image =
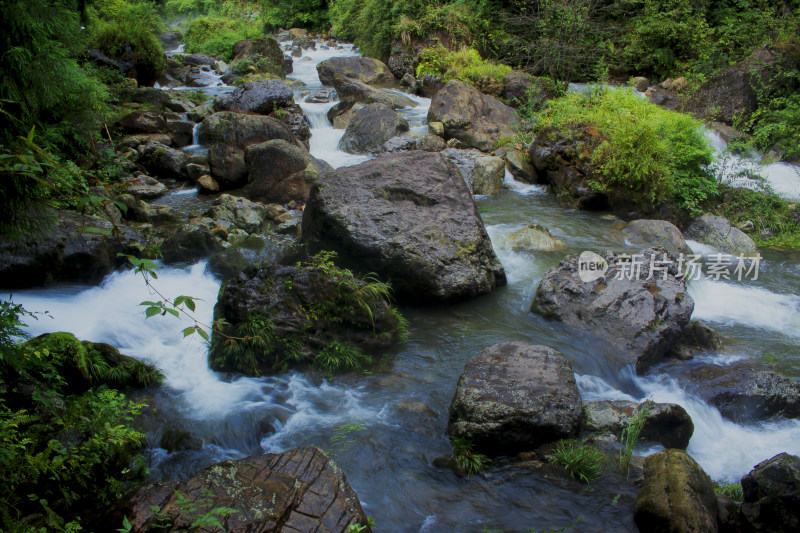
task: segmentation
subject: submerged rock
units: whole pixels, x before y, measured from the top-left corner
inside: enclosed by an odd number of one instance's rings
[[[563,241],[552,236],[548,228],[537,224],[533,224],[504,235],[497,237],[498,246],[504,247],[516,251],[551,251],[561,249],[566,246]]]
[[[694,425],[690,417],[682,406],[675,404],[657,403],[649,402],[638,404],[632,401],[620,400],[586,402],[583,407],[582,430],[590,432],[609,433],[619,437],[624,429],[639,412],[647,405],[648,413],[640,435],[643,440],[657,442],[668,448],[686,449],[694,430]]]
[[[753,530],[760,532],[787,532],[800,530],[800,457],[785,453],[781,453],[755,466],[753,470],[741,479],[744,501],[741,508],[742,514]]]
[[[602,260],[608,265],[605,272],[582,281],[579,271],[579,255],[571,255],[547,272],[538,286],[531,307],[531,311],[581,329],[621,349],[620,364],[634,364],[638,373],[644,372],[651,366],[661,361],[680,340],[689,324],[694,302],[687,292],[686,282],[678,275],[677,262],[658,249],[646,249],[633,256],[626,256],[608,252]]]
[[[504,137],[512,137],[516,133],[512,125],[520,120],[515,111],[498,100],[481,92],[461,81],[452,80],[439,90],[433,98],[427,117],[428,122],[438,121],[443,124],[446,138],[457,138],[465,147],[473,147],[485,152],[493,150],[497,141]]]
[[[622,232],[632,244],[642,246],[662,246],[669,254],[677,256],[682,253],[688,255],[693,253],[686,243],[680,230],[673,223],[663,220],[657,220],[641,219],[630,222],[623,227]]]
[[[369,84],[389,83],[394,82],[396,78],[385,64],[376,59],[358,56],[359,57],[336,57],[320,62],[316,67],[320,80],[323,85],[333,85],[334,76],[338,74],[355,79],[364,83]]]
[[[714,533],[718,532],[717,519],[717,502],[712,481],[697,463],[684,451],[670,449],[648,456],[644,464],[644,483],[636,498],[634,517],[635,522],[640,531],[645,532],[661,533],[683,532],[688,533]]]
[[[324,173],[313,187],[304,214],[302,235],[314,248],[336,250],[343,261],[362,271],[376,271],[383,279],[392,279],[395,296],[416,301],[448,300],[471,297],[486,293],[506,282],[504,270],[494,252],[469,190],[455,167],[438,153],[410,151],[382,156],[374,160]]]
[[[314,531],[320,533],[342,533],[352,525],[367,524],[367,519],[358,499],[340,468],[317,447],[300,447],[278,454],[265,454],[232,461],[225,461],[207,468],[189,479],[180,483],[172,482],[148,486],[135,493],[124,506],[124,513],[132,524],[131,533],[150,533],[164,530],[162,525],[165,518],[171,523],[170,531],[188,530],[197,518],[195,513],[187,512],[187,504],[181,504],[179,498],[187,498],[190,506],[203,508],[201,502],[210,501],[210,508],[227,507],[238,511],[219,518],[228,533]],[[159,516],[153,516],[153,507],[159,509]]]
[[[448,432],[452,437],[461,437],[473,443],[479,450],[492,454],[510,454],[532,449],[543,444],[576,435],[579,427],[582,405],[570,362],[556,350],[545,346],[535,346],[517,342],[506,342],[489,347],[468,361],[460,377],[450,408]]]

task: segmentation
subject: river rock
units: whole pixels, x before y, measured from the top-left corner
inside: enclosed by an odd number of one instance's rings
[[[684,408],[676,404],[646,402],[641,404],[632,401],[622,400],[604,400],[584,403],[581,427],[583,431],[602,433],[609,433],[619,437],[624,429],[631,421],[636,414],[641,411],[646,403],[648,410],[648,414],[640,435],[643,440],[657,442],[668,448],[686,449],[693,433],[694,425],[691,418]]]
[[[505,100],[509,102],[511,106],[518,107],[527,101],[527,94],[533,83],[531,76],[524,72],[517,70],[513,70],[505,75],[503,81],[504,88],[502,95]]]
[[[476,159],[485,155],[484,153],[476,149],[445,148],[441,153],[455,164],[469,188],[472,192],[474,187],[473,178],[473,173]]]
[[[333,80],[333,84],[337,94],[341,101],[341,104],[335,113],[339,114],[345,110],[347,106],[356,103],[381,103],[395,109],[400,109],[406,107],[418,107],[417,103],[404,95],[387,91],[376,89],[360,81],[340,75],[336,75]]]
[[[429,133],[441,137],[445,136],[444,126],[441,122],[435,121],[433,122],[429,122],[428,125]]]
[[[230,110],[246,113],[268,114],[278,108],[282,108],[294,104],[293,91],[282,81],[278,79],[268,79],[244,83],[235,89],[230,100]]]
[[[744,496],[744,502],[741,508],[742,514],[753,530],[760,532],[787,532],[800,530],[800,457],[785,453],[781,453],[755,466],[753,470],[741,479]]]
[[[418,148],[418,141],[419,139],[408,133],[405,133],[400,135],[392,137],[383,144],[380,150],[381,153],[391,153],[415,150]]]
[[[646,246],[661,246],[669,253],[676,256],[680,254],[691,255],[692,251],[686,243],[683,235],[679,229],[672,223],[664,220],[656,220],[640,219],[628,223],[623,227],[622,232],[631,243],[635,245]]]
[[[502,156],[506,162],[509,171],[515,179],[529,184],[538,182],[538,176],[535,168],[530,161],[526,151],[507,146],[505,146],[505,152]]]
[[[184,54],[180,56],[180,57],[183,64],[195,66],[213,65],[216,59],[208,55],[200,54]]]
[[[569,256],[557,266],[548,270],[537,288],[531,307],[531,311],[588,332],[614,346],[620,346],[619,364],[634,364],[637,372],[641,373],[664,358],[680,340],[689,324],[694,302],[687,292],[686,282],[678,275],[677,261],[657,249],[646,249],[635,255],[626,257],[608,251],[602,259],[609,265],[603,276],[591,281],[582,281],[579,275],[577,254]],[[651,274],[651,259],[653,263],[652,279],[648,279]]]
[[[187,513],[187,504],[179,504],[179,497],[188,498],[188,505],[203,509],[204,502],[210,501],[210,508],[227,507],[238,511],[220,518],[224,531],[231,533],[260,532],[286,532],[313,531],[321,533],[342,533],[352,525],[367,524],[367,519],[358,499],[340,468],[317,447],[300,447],[278,454],[271,453],[215,464],[183,482],[170,482],[143,487],[126,502],[124,512],[132,526],[131,533],[152,533],[163,531],[163,518],[172,524],[170,531],[189,530],[196,519],[196,513]],[[160,510],[159,517],[153,516],[153,507]]]
[[[645,77],[638,76],[631,79],[631,83],[636,90],[643,93],[647,90],[650,85],[650,80]]]
[[[185,169],[186,161],[186,154],[183,152],[156,142],[150,142],[143,148],[141,153],[145,167],[149,172],[158,177],[164,179],[171,179],[182,180],[189,179]]]
[[[539,224],[530,224],[520,229],[500,236],[496,238],[497,246],[515,251],[551,251],[565,248],[566,246],[563,241],[551,235],[549,229]]]
[[[166,119],[166,131],[168,131],[173,145],[178,148],[190,145],[192,143],[195,124],[191,121],[183,120],[179,118]]]
[[[303,146],[281,121],[274,118],[256,115],[248,115],[231,112],[219,112],[204,120],[197,131],[200,144],[209,146],[209,164],[212,175],[224,190],[245,184],[247,176],[247,167],[244,155],[245,148],[251,145],[275,139],[280,139],[299,146]]]
[[[338,145],[339,149],[351,153],[365,153],[379,151],[382,145],[392,137],[409,130],[408,122],[389,107],[383,104],[369,104],[355,113],[347,127],[345,132]]]
[[[417,80],[417,87],[420,94],[425,97],[430,98],[434,98],[435,94],[445,85],[441,77],[434,75],[428,74]]]
[[[248,183],[245,190],[248,197],[258,201],[284,203],[294,201],[305,203],[312,186],[321,173],[333,169],[327,163],[313,157],[305,149],[279,139],[249,146],[244,153],[248,171]]]
[[[267,217],[267,208],[248,199],[227,194],[221,194],[212,204],[207,214],[213,220],[216,225],[228,229],[237,228],[249,233],[258,233],[262,230]]]
[[[123,180],[122,184],[127,192],[138,199],[150,200],[158,198],[164,195],[167,191],[167,187],[156,179],[143,174]]]
[[[686,237],[711,246],[725,253],[732,254],[755,255],[757,248],[753,240],[741,230],[732,226],[726,218],[709,214],[704,214],[691,222],[686,232]]]
[[[365,106],[365,104],[357,103],[353,104],[350,108],[348,103],[339,107],[340,103],[335,105],[328,113],[328,117],[332,124],[334,129],[346,129],[350,122],[357,112]]]
[[[336,98],[337,94],[334,89],[327,88],[323,88],[312,92],[305,98],[305,102],[310,103],[327,103],[332,101]]]
[[[294,238],[268,233],[259,235],[252,235],[246,238],[238,240],[230,246],[209,259],[207,269],[222,280],[226,281],[238,277],[241,272],[254,265],[265,262],[287,264],[293,264],[305,256],[305,251],[300,243]]]
[[[505,165],[503,159],[493,156],[485,155],[475,159],[473,170],[473,193],[477,195],[497,195],[501,193],[505,174]]]
[[[53,225],[48,224],[40,233],[25,237],[18,241],[11,241],[0,238],[0,285],[7,289],[30,287],[47,283],[70,281],[97,283],[117,265],[117,253],[132,253],[127,242],[144,242],[140,234],[124,226],[118,226],[122,234],[122,241],[86,231],[81,228],[96,228],[110,232],[114,229],[112,223],[105,219],[92,216],[81,216],[71,211],[48,211],[44,213]]]
[[[210,174],[206,174],[199,177],[196,183],[198,190],[201,194],[211,194],[219,192],[220,188],[219,184]]]
[[[246,341],[241,341],[235,346],[228,348],[220,335],[214,334],[209,361],[212,368],[221,371],[233,371],[252,375],[285,370],[287,365],[296,366],[313,363],[318,354],[331,350],[338,351],[347,347],[369,353],[385,350],[399,339],[400,329],[399,320],[385,298],[380,295],[370,299],[359,293],[368,283],[356,278],[346,278],[331,272],[327,267],[311,262],[298,266],[283,266],[272,263],[266,263],[249,268],[222,287],[215,309],[215,317],[225,319],[228,323],[223,332],[228,335],[238,336],[252,326],[254,320],[261,320],[266,336],[258,345],[252,346]],[[357,303],[359,297],[367,306]]]
[[[744,423],[756,421],[777,416],[794,419],[800,417],[800,379],[786,377],[772,371],[756,371],[738,374],[738,379],[733,380],[730,388],[711,397],[710,403],[717,407],[724,416],[733,420]]]
[[[420,150],[428,152],[441,152],[446,148],[446,144],[443,138],[436,135],[429,134],[424,137],[420,139],[416,142],[416,147]]]
[[[427,117],[428,121],[438,121],[443,123],[446,137],[456,138],[467,147],[473,147],[486,152],[493,150],[496,143],[500,138],[514,136],[516,132],[511,125],[519,120],[514,110],[493,97],[485,95],[473,87],[458,80],[452,80],[436,93],[432,101]]]
[[[386,65],[380,61],[376,59],[365,57],[336,57],[320,62],[316,67],[320,80],[323,85],[333,85],[334,76],[338,74],[369,84],[391,83],[395,81],[395,77]]]
[[[397,297],[414,300],[448,300],[478,296],[506,283],[505,273],[494,252],[469,190],[454,165],[437,153],[410,151],[384,155],[374,160],[324,173],[313,187],[304,214],[302,236],[314,247],[339,251],[341,258],[356,265],[359,270],[376,272],[383,278],[392,280]]]
[[[310,148],[311,126],[310,119],[304,113],[301,107],[297,103],[284,108],[281,108],[279,113],[276,109],[270,116],[279,120],[285,125],[298,141],[302,143],[307,150]]]
[[[153,111],[146,110],[144,111],[136,111],[129,114],[120,119],[117,123],[124,133],[134,134],[139,133],[163,133],[166,127],[166,123],[160,113]]]
[[[263,37],[265,38],[241,40],[235,43],[232,50],[234,58],[234,61],[245,58],[252,58],[256,56],[269,59],[275,68],[273,72],[277,75],[281,74],[281,68],[283,63],[284,55],[283,50],[276,40],[271,37]]]
[[[718,532],[717,521],[717,503],[712,481],[697,463],[685,452],[673,448],[648,456],[644,463],[644,483],[637,495],[634,512],[634,521],[641,532],[666,533],[679,532],[692,533],[714,533]]]
[[[477,449],[490,454],[511,454],[532,449],[542,444],[577,435],[581,413],[581,400],[570,362],[560,352],[545,346],[535,346],[517,342],[507,342],[490,346],[468,361],[458,381],[455,394],[450,406],[448,432],[451,437],[461,437],[473,443]]]

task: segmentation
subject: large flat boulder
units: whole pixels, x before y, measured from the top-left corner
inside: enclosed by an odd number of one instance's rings
[[[484,94],[473,87],[458,80],[452,80],[439,90],[433,98],[427,117],[428,122],[443,122],[445,137],[458,139],[465,147],[473,147],[485,152],[492,152],[498,140],[504,137],[513,137],[516,133],[512,125],[520,120],[515,111],[495,98]]]
[[[450,300],[478,296],[506,283],[504,270],[494,252],[469,190],[454,165],[437,153],[410,151],[385,155],[371,161],[322,174],[312,189],[303,217],[303,237],[315,248],[335,250],[344,261],[361,271],[373,271],[392,282],[396,297],[420,301]]]
[[[537,288],[531,307],[531,311],[590,333],[602,340],[610,346],[619,348],[619,364],[633,364],[639,373],[645,372],[650,366],[661,361],[680,340],[688,328],[694,303],[687,291],[686,283],[679,275],[677,262],[662,250],[649,248],[633,255],[621,255],[606,253],[604,258],[592,253],[592,260],[596,263],[606,262],[607,270],[588,270],[579,267],[580,255],[567,256],[559,265],[548,270]]]
[[[320,80],[323,85],[333,85],[334,75],[339,74],[352,78],[368,84],[373,84],[390,83],[396,81],[395,77],[387,66],[382,62],[376,59],[365,57],[336,57],[320,62],[316,67]]]
[[[293,91],[280,79],[269,79],[244,83],[235,89],[231,97],[227,102],[230,110],[246,113],[268,114],[276,109],[290,106],[294,104]]]
[[[230,533],[314,531],[320,533],[341,533],[353,525],[367,524],[367,519],[357,497],[340,468],[317,447],[300,447],[278,454],[271,453],[216,464],[180,483],[163,483],[141,489],[128,501],[126,514],[131,524],[133,533],[165,532],[163,524],[166,520],[171,524],[166,531],[188,531],[197,518],[196,513],[186,511],[194,506],[203,509],[210,501],[210,508],[226,507],[238,511],[219,517],[225,531]],[[153,507],[159,510],[159,516],[153,515]],[[187,499],[189,503],[181,503],[181,499]]]
[[[545,346],[535,346],[517,342],[506,342],[489,347],[468,361],[460,377],[450,408],[448,432],[451,436],[467,439],[479,449],[491,454],[510,454],[532,449],[542,444],[576,435],[579,427],[582,405],[570,362],[560,352]]]

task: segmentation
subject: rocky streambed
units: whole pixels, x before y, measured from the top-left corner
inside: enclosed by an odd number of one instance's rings
[[[788,253],[763,249],[758,279],[684,281],[673,268],[615,281],[624,254],[653,258],[665,252],[653,245],[671,245],[670,254],[693,253],[708,263],[730,243],[698,229],[688,241],[663,224],[629,225],[607,213],[566,209],[543,186],[521,182],[535,172],[521,155],[506,150],[489,154],[494,138],[506,135],[511,109],[474,89],[449,83],[431,98],[378,88],[392,75],[368,61],[320,63],[338,56],[358,58],[351,46],[305,40],[293,61],[293,89],[279,83],[210,87],[215,102],[177,112],[186,116],[139,112],[124,123],[131,144],[157,179],[134,184],[125,218],[140,225],[181,224],[162,246],[167,265],[158,276],[161,293],[195,295],[199,320],[210,324],[222,282],[261,258],[293,264],[303,255],[297,235],[313,248],[335,249],[346,264],[391,280],[409,326],[407,340],[382,348],[378,365],[369,372],[336,375],[301,369],[249,378],[231,368],[219,374],[208,368],[208,348],[198,337],[180,338],[186,319],[146,319],[137,304],[150,298],[142,280],[129,271],[110,273],[99,286],[57,285],[15,292],[15,299],[31,311],[48,310],[54,318],[31,323],[30,332],[69,331],[84,339],[111,344],[125,353],[157,364],[167,376],[163,387],[145,393],[152,407],[144,416],[152,481],[164,484],[139,502],[174,509],[173,488],[196,496],[210,486],[223,506],[246,502],[230,490],[244,478],[260,478],[250,489],[254,502],[275,501],[267,510],[231,517],[231,528],[257,522],[311,529],[303,516],[336,532],[369,516],[385,531],[551,530],[572,525],[580,531],[650,531],[671,513],[690,521],[689,530],[714,530],[775,515],[775,478],[797,476],[796,461],[785,456],[748,474],[755,466],[781,453],[800,454],[797,381],[800,370],[800,261]],[[546,460],[554,439],[591,436],[608,455],[603,474],[590,489]],[[615,453],[621,430],[646,398],[657,404],[635,454],[631,476],[620,474]],[[495,460],[481,474],[461,476],[439,459],[451,454],[449,435],[466,437]],[[102,257],[97,279],[113,269],[115,252],[100,241],[90,246],[79,240],[61,249],[60,263]],[[609,277],[585,282],[576,277],[579,253],[597,252],[610,264]],[[733,482],[747,475],[743,510],[714,497],[711,480]],[[672,504],[674,485],[659,485],[670,473],[697,496]],[[11,272],[31,274],[27,286],[47,281],[47,273],[29,269],[21,259]],[[156,190],[192,179],[208,197],[184,189]],[[62,220],[65,233],[80,222]],[[688,451],[655,454],[665,447]],[[335,520],[321,508],[337,510]]]

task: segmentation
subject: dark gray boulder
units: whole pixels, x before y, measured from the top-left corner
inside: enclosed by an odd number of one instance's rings
[[[679,405],[662,403],[646,402],[648,413],[640,435],[643,440],[657,442],[668,448],[686,449],[694,430],[694,424],[685,409]],[[635,402],[623,400],[606,400],[600,401],[586,402],[583,407],[583,415],[581,425],[582,430],[589,432],[606,433],[620,437],[623,430],[643,408],[645,403],[639,405]]]
[[[477,449],[490,454],[511,454],[532,449],[543,444],[576,435],[579,427],[582,405],[570,362],[556,350],[545,346],[535,346],[517,342],[506,342],[489,347],[468,361],[458,381],[455,394],[450,406],[448,432],[450,436],[463,438],[473,443]]]
[[[244,83],[235,89],[229,102],[229,109],[245,113],[268,114],[276,109],[290,106],[294,104],[293,91],[282,80],[274,79],[267,79]]]
[[[787,533],[800,530],[800,457],[785,453],[781,453],[759,464],[741,480],[744,496],[744,501],[741,510],[743,516],[753,531]]]
[[[333,85],[334,76],[338,74],[355,79],[367,84],[371,84],[390,83],[396,81],[395,77],[386,65],[382,62],[376,59],[364,57],[336,57],[320,62],[316,67],[320,80],[323,85]]]
[[[124,133],[134,134],[139,133],[161,133],[165,131],[166,127],[166,123],[161,114],[155,111],[146,110],[144,111],[136,111],[129,114],[120,119],[117,123]]]
[[[537,288],[531,307],[531,311],[590,333],[612,346],[619,347],[619,364],[634,364],[638,373],[645,372],[650,366],[661,361],[682,338],[689,324],[694,302],[687,292],[686,282],[678,275],[678,263],[661,250],[647,249],[627,258],[611,252],[595,259],[605,261],[608,267],[606,271],[583,281],[579,269],[579,255],[570,255],[558,265],[548,270]],[[651,260],[654,266],[651,274]]]
[[[287,203],[291,201],[305,203],[312,186],[321,173],[333,169],[326,162],[316,159],[304,149],[280,139],[249,146],[244,153],[248,171],[248,183],[245,189],[246,196],[253,200],[268,202]]]
[[[378,103],[367,105],[357,111],[352,117],[338,146],[341,150],[351,153],[367,153],[380,151],[383,144],[391,138],[409,130],[408,122],[389,107],[383,104]]]
[[[726,218],[709,214],[704,214],[691,222],[685,233],[686,237],[714,247],[724,253],[733,254],[754,255],[757,250],[756,244],[749,236],[739,229],[732,226]]]
[[[800,417],[800,379],[786,377],[771,371],[756,371],[739,373],[733,382],[731,388],[718,393],[711,397],[710,403],[717,407],[725,417],[741,422],[750,422],[778,416],[794,419]]]
[[[718,532],[717,519],[717,501],[712,481],[699,465],[685,452],[673,448],[648,456],[644,463],[644,482],[636,498],[634,513],[634,520],[640,532],[667,533],[679,532],[686,533],[714,533]]]
[[[486,152],[494,150],[496,142],[504,137],[513,137],[516,133],[512,125],[520,120],[515,111],[498,100],[482,93],[473,87],[457,80],[452,80],[439,90],[433,98],[427,117],[428,122],[438,121],[444,123],[445,137],[458,139],[465,147],[473,147]]]
[[[186,156],[185,152],[169,147],[157,142],[150,142],[144,146],[141,154],[145,168],[152,174],[158,178],[167,179],[185,180],[189,178],[186,169]]]
[[[448,300],[478,296],[506,283],[505,273],[494,252],[469,190],[455,167],[438,153],[410,151],[382,156],[374,160],[324,173],[313,187],[304,213],[302,234],[312,247],[338,251],[341,259],[363,271],[373,271],[392,282],[396,296],[416,301]]]
[[[632,244],[642,246],[659,246],[665,248],[668,253],[677,256],[680,254],[692,254],[691,250],[685,241],[682,233],[675,225],[668,221],[660,220],[639,219],[628,223],[623,227],[622,232]]]
[[[394,109],[398,109],[406,107],[418,107],[417,103],[404,95],[387,91],[376,89],[360,81],[340,75],[336,75],[332,83],[341,102],[340,109],[335,113],[339,114],[344,111],[347,106],[351,106],[355,103],[381,103]]]
[[[231,533],[314,531],[318,533],[342,533],[352,525],[367,524],[367,518],[357,497],[340,468],[318,447],[300,447],[278,454],[263,454],[233,461],[225,461],[209,467],[183,482],[170,482],[147,486],[139,490],[122,505],[120,511],[130,520],[132,533],[152,533],[164,531],[163,524],[165,518],[171,525],[170,531],[189,531],[197,519],[196,513],[187,512],[187,503],[181,503],[180,498],[188,498],[188,506],[202,509],[210,501],[211,508],[228,507],[237,511],[220,518],[224,531]],[[159,515],[154,517],[153,508],[160,509]],[[112,523],[122,523],[121,518]],[[364,532],[372,531],[366,526]]]

